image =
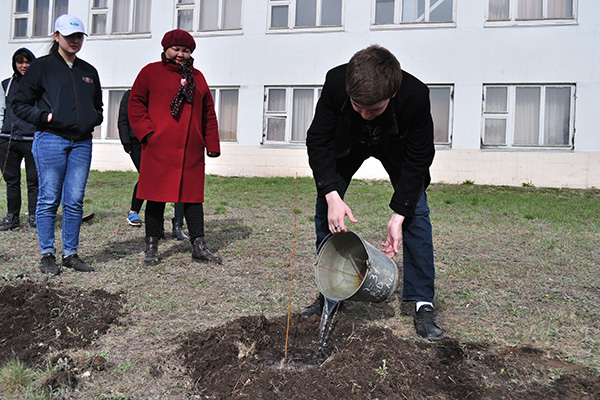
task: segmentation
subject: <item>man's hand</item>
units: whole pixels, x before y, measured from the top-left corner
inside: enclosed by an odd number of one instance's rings
[[[326,194],[325,197],[328,207],[328,223],[330,232],[334,234],[348,231],[345,223],[345,216],[348,216],[349,220],[354,223],[359,222],[353,215],[351,210],[341,198],[337,191],[333,191]]]
[[[394,213],[389,221],[387,225],[387,236],[386,241],[381,244],[383,251],[388,258],[393,258],[399,251],[402,244],[402,225],[405,217],[399,214]]]

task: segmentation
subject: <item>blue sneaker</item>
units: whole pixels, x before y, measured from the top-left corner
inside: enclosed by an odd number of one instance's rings
[[[133,212],[132,212],[128,214],[127,218],[129,225],[133,226],[138,227],[142,226],[142,222],[143,223],[138,214],[139,213]]]

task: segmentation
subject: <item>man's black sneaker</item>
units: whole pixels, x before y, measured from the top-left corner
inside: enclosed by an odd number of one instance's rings
[[[319,294],[318,296],[312,304],[301,311],[301,316],[305,318],[309,318],[314,315],[321,317],[324,306],[325,300],[323,294]],[[337,305],[338,311],[343,311],[345,308],[344,302],[340,301]]]
[[[71,268],[77,271],[82,272],[93,272],[94,268],[90,265],[79,258],[77,254],[73,254],[75,255],[70,255],[62,258],[62,264],[64,267]]]
[[[321,317],[322,311],[324,304],[324,297],[321,293],[318,296],[312,304],[302,310],[304,311],[301,312],[301,316],[305,318],[309,318],[314,315]]]
[[[422,305],[416,313],[414,317],[414,324],[418,335],[428,340],[440,340],[443,336],[443,330],[441,326],[437,321],[434,312],[434,308],[429,305]]]
[[[28,222],[29,228],[33,230],[37,230],[37,228],[36,219],[34,215],[30,215],[28,218]]]
[[[95,213],[93,212],[84,212],[82,216],[82,222],[88,222],[92,220],[95,216]]]
[[[20,219],[19,215],[8,213],[5,218],[0,224],[0,231],[6,231],[15,229],[19,227],[20,225]]]
[[[39,267],[42,273],[46,273],[54,275],[60,274],[60,267],[56,263],[54,254],[50,253],[42,255],[41,261]]]

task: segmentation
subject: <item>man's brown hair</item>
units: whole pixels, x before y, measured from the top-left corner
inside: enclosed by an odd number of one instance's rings
[[[372,105],[382,101],[393,97],[400,87],[402,78],[402,73],[400,63],[390,51],[378,45],[372,45],[355,53],[347,65],[346,80],[346,90],[351,99],[356,103],[360,105]]]

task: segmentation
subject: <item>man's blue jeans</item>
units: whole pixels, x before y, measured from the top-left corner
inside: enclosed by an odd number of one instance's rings
[[[426,193],[423,189],[416,205],[415,213],[413,217],[404,221],[403,226],[403,301],[424,301],[433,302],[435,273],[433,251],[432,228],[429,216],[429,210]],[[316,202],[315,223],[317,239],[316,244],[318,250],[324,239],[330,234],[327,217],[327,203],[324,197],[318,197]],[[351,179],[345,179],[338,173],[338,192],[343,199]]]
[[[62,224],[63,258],[77,253],[83,210],[83,200],[91,163],[92,145],[92,139],[74,142],[48,132],[38,132],[35,135],[32,149],[38,173],[39,187],[36,216],[40,254],[55,253],[55,221],[58,209],[62,198],[63,215]]]

